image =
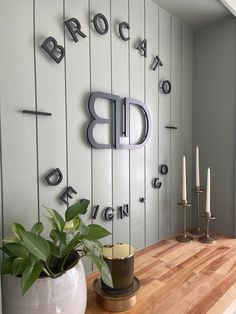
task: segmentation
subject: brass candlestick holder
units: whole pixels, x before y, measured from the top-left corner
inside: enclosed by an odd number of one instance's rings
[[[196,200],[197,216],[197,225],[195,229],[191,230],[191,233],[195,235],[201,235],[203,233],[200,227],[200,194],[205,191],[199,187],[196,186],[193,190],[195,192],[196,196]]]
[[[179,242],[188,243],[192,241],[193,239],[193,237],[187,235],[187,208],[192,206],[190,205],[192,204],[188,204],[186,200],[182,200],[182,201],[177,204],[181,206],[182,206],[183,210],[183,234],[181,235],[176,236],[176,240]]]
[[[212,216],[211,213],[206,212],[202,217],[205,217],[206,221],[206,230],[204,235],[200,237],[199,236],[199,240],[200,242],[208,244],[215,243],[215,241],[209,234],[209,224],[211,220],[215,220],[215,216]]]

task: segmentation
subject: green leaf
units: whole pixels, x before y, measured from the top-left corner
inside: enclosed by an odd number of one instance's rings
[[[34,234],[26,231],[27,232],[22,232],[22,239],[26,248],[34,255],[38,258],[45,262],[46,262],[47,259],[50,253],[50,247],[47,241],[39,235]]]
[[[65,215],[66,221],[69,221],[73,219],[78,215],[84,212],[85,208],[86,210],[90,202],[88,201],[90,200],[83,199],[82,201],[71,206],[66,210]]]
[[[93,243],[97,250],[101,252],[102,252],[102,245],[98,240],[94,240]]]
[[[44,228],[42,223],[40,222],[36,222],[38,223],[34,224],[31,230],[31,232],[35,233],[33,234],[37,234],[40,235],[42,233]]]
[[[9,243],[5,245],[5,247],[11,254],[12,255],[18,257],[26,258],[28,255],[28,253],[24,246],[18,243]]]
[[[53,243],[50,241],[48,241],[50,248],[51,255],[58,257],[60,257],[60,254],[59,247],[58,247]]]
[[[81,222],[81,218],[78,216],[76,216],[73,220],[73,226],[74,230],[77,230],[79,227]]]
[[[74,224],[74,218],[73,220],[66,222],[64,226],[63,231],[68,232],[73,232],[77,229],[76,228]]]
[[[35,262],[29,261],[26,267],[22,276],[21,284],[22,292],[23,296],[26,292],[33,284],[38,278],[40,275],[43,268],[42,262],[40,261]]]
[[[17,223],[13,223],[12,228],[13,231],[16,237],[20,240],[21,240],[21,232],[24,231],[25,231],[25,229],[22,225]]]
[[[73,251],[80,241],[81,241],[80,235],[78,232],[78,234],[74,236],[70,242],[65,246],[64,245],[60,248],[61,256],[64,256],[68,254]]]
[[[64,220],[60,214],[56,211],[54,209],[48,208],[44,206],[50,215],[54,222],[54,226],[56,226],[56,229],[59,230],[63,230],[65,222],[64,221]]]
[[[46,216],[45,216],[51,225],[55,230],[58,230],[56,222],[53,220],[53,218]]]
[[[2,262],[1,267],[1,273],[4,274],[12,274],[12,271],[14,258],[10,257],[7,258]]]
[[[4,238],[2,241],[6,243],[19,243],[20,242],[19,238],[14,235],[13,236],[9,236]]]
[[[9,256],[13,256],[13,254],[4,246],[2,247],[0,247],[0,248],[2,251],[3,252]]]
[[[57,231],[55,229],[53,235],[58,243],[59,240],[59,242],[64,244],[66,245],[67,234],[66,233],[62,231]]]
[[[78,230],[82,236],[86,236],[88,235],[90,230],[89,231],[89,227],[81,220],[83,219],[80,219],[80,222]]]
[[[50,237],[53,241],[55,245],[58,241],[57,235],[56,232],[58,232],[54,229],[52,229],[50,233]]]
[[[101,256],[101,250],[102,252],[101,245],[98,241],[91,241],[86,239],[82,239],[82,242],[84,246],[84,249],[93,255]]]
[[[87,235],[83,237],[89,240],[97,240],[105,237],[111,234],[108,230],[104,228],[99,225],[95,224],[90,224],[89,226],[88,224],[89,231],[88,235]]]
[[[113,283],[111,275],[109,268],[106,263],[102,258],[95,255],[89,253],[87,255],[95,264],[97,268],[101,274],[102,279],[106,285],[113,288]]]
[[[84,245],[84,250],[85,250],[91,253],[91,254],[95,253],[92,251],[94,251],[94,247],[92,241],[84,239],[82,239],[83,247]]]
[[[12,272],[13,275],[16,276],[23,273],[27,264],[28,260],[28,258],[23,258],[17,257],[19,258],[14,259],[13,263]]]

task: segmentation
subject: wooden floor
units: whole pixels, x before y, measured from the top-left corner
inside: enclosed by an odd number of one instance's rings
[[[158,313],[178,314],[188,313],[195,314],[201,314],[205,313],[212,314],[236,314],[236,239],[232,239],[221,237],[214,237],[217,239],[216,244],[209,245],[201,244],[197,240],[188,244],[178,243],[173,239],[162,241],[136,253],[135,258],[135,273],[141,282],[141,287],[137,296],[137,304],[125,314],[160,314]],[[102,310],[96,305],[95,296],[92,286],[93,281],[97,274],[93,273],[88,276],[88,305],[86,314],[93,314],[110,313]]]

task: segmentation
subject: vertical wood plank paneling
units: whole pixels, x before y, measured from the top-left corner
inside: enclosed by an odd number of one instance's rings
[[[181,158],[184,153],[187,157],[188,196],[191,200],[192,120],[192,30],[185,26],[181,27],[180,22],[149,0],[90,0],[72,1],[61,0],[51,3],[46,0],[23,0],[19,2],[2,0],[0,15],[1,25],[8,25],[7,35],[4,27],[0,27],[1,52],[0,65],[0,90],[2,153],[2,176],[0,172],[0,191],[2,182],[3,200],[0,194],[0,209],[4,225],[0,223],[0,234],[8,235],[11,224],[15,221],[22,223],[28,228],[39,218],[44,222],[42,204],[58,209],[63,215],[66,207],[57,199],[69,184],[79,193],[69,202],[72,203],[81,198],[91,199],[91,207],[84,217],[86,223],[92,222],[91,213],[92,206],[100,204],[100,210],[94,223],[98,223],[114,233],[102,242],[130,242],[137,249],[167,237],[178,230],[182,223],[180,210],[176,205],[180,197],[181,167]],[[151,113],[152,123],[151,138],[145,148],[134,150],[91,149],[85,137],[86,126],[90,118],[88,112],[88,99],[90,92],[100,91],[119,95],[123,98],[128,96],[146,102]],[[58,65],[39,47],[48,36],[54,36],[58,43],[66,47],[66,58]],[[132,105],[130,113],[130,143],[136,143],[142,132],[143,119],[136,107]],[[78,43],[73,42],[63,23],[73,16],[80,21],[83,32],[88,36],[84,39],[80,38]],[[91,21],[96,13],[104,13],[109,23],[109,32],[103,36],[97,33]],[[95,129],[95,136],[99,143],[111,143],[111,125],[97,125]],[[43,178],[48,172],[58,166],[63,174],[63,181],[57,186],[48,186]],[[95,106],[96,112],[103,117],[111,116],[111,103],[104,100],[98,100]],[[131,40],[127,42],[120,40],[118,32],[118,24],[123,21],[129,22]],[[23,109],[53,112],[51,117],[37,117],[21,114]],[[164,95],[159,88],[162,81],[169,79],[172,83],[172,95]],[[118,206],[130,204],[130,217],[121,220],[118,215]],[[134,48],[146,37],[148,50],[146,59]],[[114,223],[104,221],[103,212],[106,207],[114,207]],[[156,71],[150,69],[156,55],[159,55],[164,65]],[[159,177],[162,184],[161,190],[153,189],[151,182],[154,177]],[[167,164],[170,172],[165,176],[159,174],[158,165]],[[178,126],[178,131],[171,131],[165,128],[169,124]],[[91,264],[86,262],[86,272],[92,269]],[[147,197],[145,205],[138,200],[142,197]]]
[[[93,180],[92,184],[93,196],[93,205],[100,205],[100,210],[95,222],[103,226],[112,232],[112,222],[105,222],[103,216],[103,210],[108,207],[112,207],[112,153],[110,149],[93,149],[92,158],[93,167],[92,172]],[[111,61],[110,38],[110,33],[103,35],[99,35],[95,30],[93,24],[91,24],[91,92],[99,91],[111,93]],[[100,13],[104,14],[109,22],[110,20],[110,0],[100,0],[102,1],[91,0],[90,5],[91,21],[96,13]],[[97,140],[101,143],[109,143],[110,141],[109,133],[111,132],[111,127],[107,125],[101,125],[97,126],[95,135]],[[96,112],[100,116],[108,118],[111,113],[111,103],[104,100],[97,100],[95,107]],[[102,241],[106,243],[112,240],[112,235]]]
[[[128,97],[129,93],[129,45],[128,41],[123,41],[119,36],[118,28],[120,23],[124,21],[128,22],[128,0],[115,1],[117,0],[111,0],[111,42],[112,64],[112,93],[120,96],[121,98]],[[124,149],[122,150],[113,150],[113,205],[116,211],[118,207],[125,204],[129,204],[129,149]],[[129,217],[120,218],[117,210],[113,226],[113,243],[119,242],[128,243],[129,241]],[[126,137],[123,143],[128,144]]]
[[[130,150],[130,200],[131,234],[131,242],[135,249],[139,249],[145,245],[145,209],[144,204],[140,203],[139,198],[145,197],[144,180],[144,148],[140,148],[142,149]],[[130,33],[131,38],[130,47],[130,97],[144,101],[144,57],[140,55],[139,51],[135,49],[138,43],[140,43],[144,38],[144,0],[130,0],[130,5],[129,9],[131,30]],[[135,143],[142,130],[142,119],[137,109],[133,106],[130,111],[130,139],[131,143]]]
[[[46,224],[46,231],[49,227],[44,215],[46,214],[45,209],[41,207],[42,204],[48,207],[57,209],[60,213],[64,215],[65,205],[58,200],[60,195],[66,187],[67,183],[66,158],[66,128],[65,105],[65,83],[64,62],[57,64],[44,52],[40,46],[45,39],[49,36],[53,36],[57,40],[58,44],[64,45],[63,26],[63,0],[58,1],[55,3],[50,3],[46,0],[37,0],[35,7],[35,23],[36,41],[35,45],[36,53],[36,72],[37,94],[37,107],[39,111],[44,111],[53,113],[51,117],[38,117],[38,149],[39,171],[39,192],[40,218]],[[45,182],[44,177],[51,170],[58,167],[63,174],[63,180],[58,186],[50,186]]]
[[[193,31],[184,25],[182,25],[182,154],[186,154],[187,164],[187,181],[188,195],[188,199],[191,203],[192,195],[192,142],[192,90],[193,68]],[[190,222],[191,216],[189,212],[188,219]]]
[[[31,116],[21,113],[22,109],[35,110],[35,99],[33,29],[33,3],[29,0],[24,0],[20,2],[14,1],[1,1],[0,19],[1,23],[0,32],[1,48],[0,69],[0,91],[2,131],[2,169],[3,187],[4,199],[3,197],[4,228],[3,232],[5,236],[9,234],[11,224],[16,221],[25,225],[26,228],[30,228],[33,222],[37,221],[38,215],[37,186],[37,169],[36,146],[36,123],[35,116]],[[8,25],[7,32],[4,26]],[[11,17],[14,12],[14,18]]]
[[[77,18],[81,25],[81,29],[87,37],[83,39],[82,37],[78,36],[79,41],[76,44],[72,39],[67,29],[65,33],[66,65],[65,69],[66,73],[67,126],[68,144],[68,184],[74,188],[78,193],[78,198],[85,198],[91,200],[91,148],[88,144],[86,138],[86,125],[89,120],[88,109],[88,98],[90,90],[90,81],[89,36],[89,26],[88,22],[89,16],[89,6],[87,0],[78,1],[74,0],[65,3],[65,21],[73,17]],[[83,217],[84,222],[88,224],[92,223],[91,214],[91,205],[86,213]],[[84,264],[87,272],[91,271],[91,263],[87,260]]]
[[[159,238],[163,239],[168,237],[170,233],[170,217],[171,219],[170,210],[170,185],[171,171],[170,148],[170,130],[165,128],[166,126],[170,124],[170,94],[166,95],[160,89],[159,96],[159,164],[165,164],[169,167],[169,171],[167,175],[159,175],[162,182],[162,186],[159,192]],[[171,44],[171,30],[170,15],[165,11],[159,8],[159,49],[160,57],[163,63],[163,67],[159,68],[159,84],[164,80],[170,80],[171,74],[171,62],[170,58]]]
[[[155,72],[151,69],[156,56],[159,54],[158,39],[158,7],[151,1],[146,1],[146,34],[148,45],[148,53],[146,65],[146,102],[151,114],[152,124],[152,133],[146,148],[146,220],[146,245],[156,242],[158,239],[158,199],[159,193],[158,189],[154,189],[152,186],[152,181],[154,177],[159,177],[158,168],[158,125],[159,121],[158,116],[158,92],[159,94],[158,85],[158,74],[159,68]]]
[[[36,121],[34,116],[24,115],[20,112],[24,109],[35,110],[34,60],[33,37],[33,6],[32,1],[24,0],[20,2],[1,1],[0,19],[1,23],[0,32],[1,49],[0,68],[0,91],[1,143],[1,181],[4,194],[4,198],[0,200],[1,236],[5,235],[9,235],[12,223],[16,221],[23,224],[26,228],[30,228],[32,224],[38,217],[37,186],[37,169],[36,146]],[[3,310],[1,304],[2,295],[4,304],[4,295],[0,292],[0,314]],[[22,36],[17,36],[16,31],[20,34],[25,34]],[[4,26],[8,25],[7,32]],[[11,17],[14,11],[14,19]],[[4,283],[2,286],[4,293]]]
[[[177,18],[172,16],[171,21],[171,32],[172,30],[171,38],[171,80],[172,84],[171,101],[171,125],[178,127],[177,130],[170,131],[171,133],[171,234],[176,234],[181,228],[182,221],[181,208],[177,204],[181,198],[181,174],[182,176],[181,167],[182,154],[181,141],[181,133],[182,129],[181,124],[181,100],[182,102],[181,93],[181,23]]]

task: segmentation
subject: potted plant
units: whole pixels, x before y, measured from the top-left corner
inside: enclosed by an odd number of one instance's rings
[[[86,279],[81,258],[85,256],[89,257],[95,264],[100,272],[103,280],[106,284],[112,287],[112,281],[110,271],[101,254],[102,247],[98,240],[110,234],[107,230],[96,224],[86,225],[83,221],[80,216],[87,208],[89,204],[89,200],[84,200],[67,208],[65,212],[65,219],[54,209],[46,208],[48,214],[47,218],[52,227],[50,234],[50,239],[46,239],[42,234],[44,227],[42,223],[38,222],[33,225],[31,231],[27,231],[21,224],[15,223],[12,225],[13,235],[3,239],[4,244],[0,249],[7,255],[1,265],[1,273],[8,276],[3,276],[3,304],[4,314],[11,314],[15,313],[22,314],[81,314],[85,312],[87,297]]]

